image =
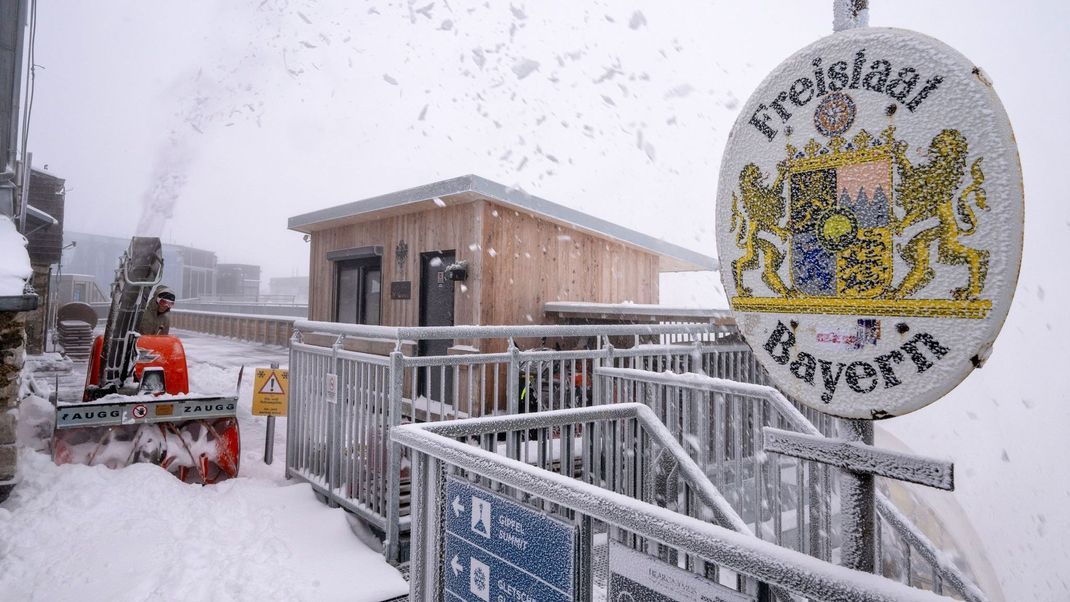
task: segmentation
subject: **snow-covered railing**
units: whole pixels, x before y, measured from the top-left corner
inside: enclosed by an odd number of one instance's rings
[[[667,464],[659,459],[667,454],[675,463],[689,485],[705,481],[697,466],[647,406],[630,403],[550,412],[525,416],[504,416],[400,426],[392,431],[392,439],[410,449],[413,463],[413,520],[410,600],[434,600],[443,598],[445,529],[441,511],[447,474],[486,487],[499,495],[579,526],[580,558],[576,600],[605,598],[610,541],[722,584],[731,573],[737,575],[733,588],[747,599],[769,599],[769,588],[814,600],[895,601],[947,599],[881,577],[844,568],[754,537],[741,524],[729,529],[657,504],[666,495],[657,468]],[[715,491],[705,487],[701,504],[720,507],[728,521],[739,521]],[[545,433],[536,445],[513,447],[501,442],[533,430]],[[644,469],[622,472],[609,464],[630,465]],[[627,478],[614,483],[618,472]]]
[[[833,520],[838,501],[837,480],[830,478],[828,466],[762,452],[762,428],[766,426],[819,436],[832,430],[828,423],[820,430],[775,388],[694,374],[654,373],[642,370],[599,368],[594,372],[601,391],[599,403],[640,402],[650,407],[669,429],[758,537],[827,561],[834,559],[840,534],[838,521]],[[879,493],[876,502],[879,519],[876,557],[878,566],[883,575],[897,577],[912,585],[942,593],[945,587],[964,600],[979,602],[988,599],[945,554],[937,550],[930,540],[897,510],[885,496]],[[920,557],[927,570],[923,570],[909,559]]]
[[[833,559],[838,537],[832,511],[836,484],[828,468],[781,457],[774,466],[753,447],[765,425],[808,433],[834,434],[835,423],[825,415],[797,408],[768,386],[739,389],[740,383],[705,379],[698,375],[674,376],[657,372],[695,372],[753,383],[767,383],[766,376],[747,347],[722,337],[719,344],[645,345],[651,334],[701,337],[713,324],[398,328],[297,321],[291,349],[291,393],[286,473],[308,481],[327,502],[353,511],[385,535],[387,558],[396,563],[404,557],[403,536],[410,528],[410,460],[388,440],[391,429],[408,422],[442,423],[472,417],[514,415],[631,400],[659,399],[650,387],[662,388],[662,401],[670,399],[665,386],[704,401],[709,424],[705,431],[683,431],[699,415],[676,402],[657,409],[687,450],[705,449],[705,457],[694,456],[737,510],[763,538],[825,560]],[[887,500],[880,499],[882,537],[886,542],[878,556],[888,575],[903,570],[908,580],[940,591],[944,584],[969,601],[985,598],[912,524],[898,516]],[[561,435],[534,430],[515,432],[500,443],[508,449],[535,449],[555,456],[550,441]],[[448,355],[416,357],[420,336],[476,344],[452,346]],[[697,508],[693,491],[674,502],[666,480],[661,491],[665,503],[688,513]],[[519,342],[553,341],[567,350],[519,348]],[[919,580],[911,559],[920,558],[929,566],[931,577]],[[379,346],[381,354],[351,350]],[[622,445],[607,457],[629,453]],[[498,344],[503,352],[479,353]],[[606,369],[601,378],[594,378],[595,369]],[[622,388],[628,374],[634,383]]]
[[[278,315],[231,313],[219,311],[200,311],[185,309],[172,309],[171,314],[172,326],[178,329],[190,330],[220,336],[232,337],[243,340],[283,346],[287,345],[292,334],[293,324],[298,318]]]
[[[652,325],[393,328],[305,321],[295,322],[295,336],[291,342],[287,474],[306,480],[329,502],[352,511],[385,533],[387,557],[393,561],[401,559],[400,535],[409,529],[409,466],[397,447],[387,445],[389,429],[406,422],[438,422],[485,415],[511,415],[591,405],[597,393],[591,371],[597,366],[617,366],[650,370],[703,371],[748,381],[765,378],[747,348],[739,344],[642,344],[652,335],[702,337],[723,327],[710,324]],[[504,348],[503,352],[481,353],[475,345],[452,346],[448,355],[415,356],[420,339],[446,339],[475,342],[485,349]],[[520,340],[543,346],[551,341],[565,349],[520,349]],[[366,352],[385,344],[388,350],[380,354]],[[610,341],[632,344],[627,348],[612,345]]]

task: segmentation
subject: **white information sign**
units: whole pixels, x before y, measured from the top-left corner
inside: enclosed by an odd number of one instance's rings
[[[325,398],[328,403],[336,404],[338,401],[338,392],[337,375],[328,373],[325,380]]]
[[[609,573],[608,600],[615,602],[755,602],[755,597],[731,588],[643,553],[631,549],[610,540],[608,553]]]
[[[862,28],[837,33],[802,49],[774,70],[746,103],[732,131],[721,168],[717,204],[717,237],[723,284],[744,336],[777,385],[787,394],[816,409],[841,417],[878,419],[909,413],[943,396],[985,360],[1007,314],[1018,276],[1022,248],[1023,188],[1017,151],[1008,118],[985,73],[948,45],[915,32],[884,28]]]

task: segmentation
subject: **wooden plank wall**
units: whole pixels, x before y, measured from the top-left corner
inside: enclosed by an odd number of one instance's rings
[[[544,303],[550,301],[578,301],[608,303],[657,303],[659,299],[659,259],[657,255],[550,222],[516,210],[488,202],[483,210],[485,223],[483,285],[483,324],[541,324],[547,321],[542,309]],[[496,348],[482,351],[500,351]]]
[[[455,249],[457,259],[469,261],[469,280],[455,285],[455,324],[539,324],[547,322],[541,307],[546,301],[629,302],[648,304],[659,302],[659,256],[592,235],[484,200],[470,202],[315,232],[311,242],[310,318],[331,321],[334,266],[325,256],[331,251],[374,245],[383,246],[383,277],[382,324],[392,326],[414,326],[419,324],[419,257],[421,252]],[[412,293],[410,300],[390,300],[389,289],[391,281],[411,281]],[[399,269],[394,256],[397,241],[405,240],[409,246],[407,262]],[[489,347],[477,341],[455,341],[461,345],[473,345],[485,352],[502,350],[504,344]]]
[[[455,324],[479,324],[480,294],[479,269],[482,259],[479,248],[483,201],[477,201],[375,220],[312,233],[310,260],[309,315],[312,320],[332,321],[332,294],[335,283],[334,262],[326,260],[326,254],[331,251],[377,245],[383,247],[383,286],[381,324],[389,326],[419,326],[420,253],[425,252],[455,250],[457,261],[468,260],[470,275],[468,282],[455,284]],[[407,300],[390,300],[390,284],[394,281],[411,281],[411,298]],[[408,244],[408,257],[399,270],[394,250],[401,239]]]

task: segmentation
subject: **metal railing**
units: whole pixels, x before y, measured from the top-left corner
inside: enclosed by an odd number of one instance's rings
[[[504,416],[395,427],[392,439],[412,450],[414,516],[410,600],[444,600],[444,500],[446,474],[468,480],[503,496],[579,527],[580,561],[575,600],[605,599],[608,579],[610,543],[634,550],[646,556],[722,584],[752,599],[804,597],[809,599],[866,601],[940,600],[945,598],[873,575],[850,570],[755,538],[706,479],[690,455],[647,406],[633,402],[524,416]],[[536,446],[509,444],[533,429],[543,433]],[[680,498],[697,497],[683,514],[670,493]]]
[[[839,521],[833,519],[838,511],[838,480],[830,477],[829,466],[762,452],[762,428],[768,426],[821,437],[822,433],[798,408],[774,388],[693,374],[654,373],[628,369],[602,368],[594,372],[602,393],[599,403],[640,402],[650,407],[758,537],[827,561],[835,561],[840,537]],[[884,495],[878,494],[876,504],[879,519],[876,556],[879,573],[940,594],[947,588],[956,596],[972,602],[980,602],[987,599],[958,566],[937,550],[926,536],[899,512]]]
[[[624,350],[609,344],[609,337],[638,340],[665,335],[707,336],[723,327],[707,324],[650,325],[397,328],[296,321],[290,348],[290,392],[287,446],[287,474],[305,480],[331,504],[349,509],[385,534],[387,559],[400,559],[400,537],[409,527],[409,464],[398,448],[388,443],[390,429],[407,422],[435,422],[490,415],[511,415],[591,405],[598,394],[592,371],[595,366],[617,366],[649,370],[713,370],[715,374],[744,378],[761,372],[745,346],[641,344]],[[483,346],[502,345],[507,351],[496,353],[462,353],[425,357],[406,354],[418,340],[444,338],[482,342]],[[565,350],[544,349],[523,350],[516,344],[523,339],[541,347],[547,340],[574,346],[585,340],[596,348]],[[385,342],[394,349],[386,355],[349,350]],[[325,344],[309,344],[305,339],[325,339]],[[328,380],[335,389],[334,397],[328,394]]]
[[[828,467],[786,458],[767,458],[761,451],[763,425],[834,437],[836,421],[811,409],[798,409],[772,388],[706,378],[700,374],[671,375],[659,372],[702,373],[742,382],[765,383],[767,377],[745,345],[730,342],[732,337],[715,337],[721,343],[656,344],[642,342],[669,336],[709,337],[712,324],[415,328],[396,328],[297,321],[291,347],[287,474],[308,481],[326,501],[355,513],[385,534],[385,554],[392,563],[402,559],[402,535],[410,529],[412,463],[396,444],[389,443],[390,431],[405,423],[441,423],[485,416],[512,416],[625,401],[646,402],[663,418],[678,440],[759,538],[832,562],[838,548],[837,483]],[[883,573],[938,592],[946,588],[969,601],[984,601],[984,595],[883,497],[878,501],[881,548],[877,557]],[[527,452],[523,460],[543,467],[561,458],[551,442],[563,435],[531,429],[518,431],[499,445]],[[445,338],[458,342],[447,356],[414,356],[418,340]],[[665,504],[691,516],[698,507],[693,489],[678,499],[664,490]],[[623,439],[600,454],[600,458],[629,458],[630,443]],[[630,349],[612,345],[624,339],[634,344]],[[377,346],[386,350],[375,353],[356,351]],[[479,353],[496,345],[504,352]],[[593,348],[569,349],[582,341]],[[563,346],[566,350],[548,349],[547,344]],[[525,340],[535,349],[520,349]]]
[[[275,315],[259,315],[213,311],[197,311],[186,309],[171,309],[171,325],[176,328],[220,336],[230,337],[242,340],[282,346],[288,345],[293,331],[293,323],[300,318]]]

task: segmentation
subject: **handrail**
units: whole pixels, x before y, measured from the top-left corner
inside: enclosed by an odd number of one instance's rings
[[[619,325],[534,325],[528,326],[496,325],[484,326],[394,327],[299,320],[294,323],[295,330],[308,333],[343,335],[386,340],[484,339],[491,338],[590,337],[632,335],[687,334],[706,334],[714,330],[734,332],[734,328],[706,323],[649,324]]]
[[[393,441],[458,467],[587,515],[714,562],[727,568],[811,598],[868,602],[949,600],[943,597],[874,575],[819,561],[801,553],[691,517],[473,446],[449,437],[489,433],[506,428],[532,428],[602,419],[637,418],[646,426],[658,421],[652,410],[641,404],[629,403],[540,413],[539,415],[492,417],[445,422],[402,425],[391,430]]]
[[[742,395],[759,398],[773,405],[792,426],[804,434],[825,437],[781,392],[772,387],[726,380],[693,373],[679,374],[664,372],[657,373],[634,369],[605,367],[595,369],[594,373],[630,380],[673,386],[684,386],[713,393]],[[987,602],[987,596],[938,550],[926,536],[911,522],[907,519],[883,493],[876,492],[876,510],[907,542],[916,547],[926,561],[937,569],[941,577],[946,580],[961,593],[967,602]]]
[[[753,535],[753,532],[709,480],[668,429],[649,408],[641,404],[629,403],[560,410],[544,411],[537,415],[529,414],[506,415],[459,419],[435,424],[434,432],[446,437],[463,437],[495,432],[557,427],[588,421],[627,418],[636,418],[642,423],[657,444],[665,448],[679,464],[681,471],[694,488],[699,499],[710,508],[717,523],[742,534]]]
[[[670,386],[685,386],[714,393],[742,395],[759,398],[773,405],[793,427],[806,434],[824,436],[779,390],[772,387],[712,377],[696,373],[679,374],[668,372],[656,372],[625,368],[596,367],[595,376],[601,374],[635,381],[648,382]]]
[[[196,310],[180,308],[172,308],[170,312],[183,315],[219,317],[221,318],[244,319],[259,320],[266,321],[295,322],[303,319],[295,316],[291,316],[271,314],[251,314],[232,312],[212,311]]]
[[[941,577],[946,580],[959,591],[967,602],[987,602],[988,598],[973,582],[969,580],[953,565],[948,565],[945,555],[939,552],[925,536],[899,510],[886,496],[878,491],[876,503],[876,511],[911,545],[917,548],[922,557],[931,565],[937,568]]]

